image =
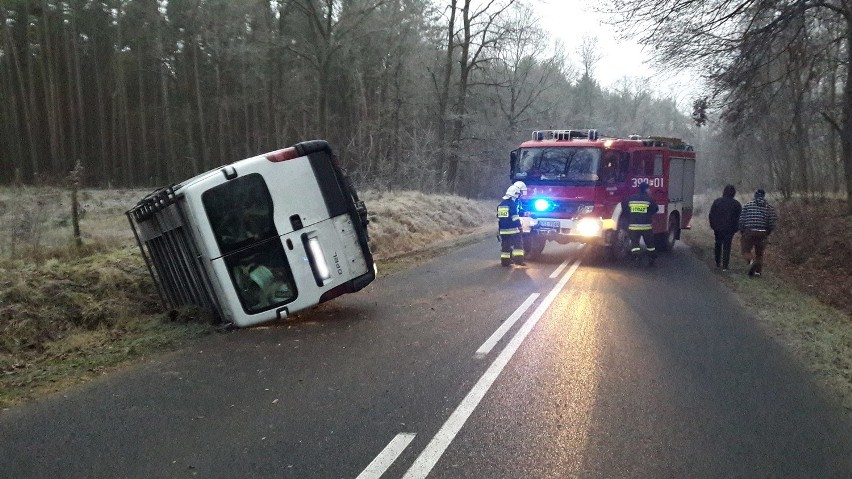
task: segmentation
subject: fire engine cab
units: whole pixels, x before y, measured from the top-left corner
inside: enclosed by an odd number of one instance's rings
[[[526,255],[534,260],[543,250],[548,240],[564,244],[576,242],[591,245],[596,253],[606,258],[618,258],[626,255],[628,243],[625,225],[621,224],[621,201],[637,192],[641,183],[648,183],[651,195],[659,205],[659,210],[652,223],[657,250],[670,250],[684,229],[688,229],[693,211],[695,152],[693,147],[676,138],[631,135],[628,139],[600,137],[596,129],[574,130],[534,130],[531,140],[522,143],[517,150],[511,152],[511,181],[522,181],[528,186],[528,193],[522,200],[523,215],[521,219]]]

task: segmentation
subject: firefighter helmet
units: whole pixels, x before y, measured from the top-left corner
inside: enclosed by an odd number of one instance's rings
[[[509,198],[517,199],[521,196],[527,194],[527,188],[524,182],[520,181],[517,181],[508,188],[504,197]]]

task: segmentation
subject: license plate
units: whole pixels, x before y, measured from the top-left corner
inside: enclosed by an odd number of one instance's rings
[[[545,228],[553,228],[557,229],[560,228],[560,222],[558,221],[554,221],[540,220],[538,223],[539,226]]]

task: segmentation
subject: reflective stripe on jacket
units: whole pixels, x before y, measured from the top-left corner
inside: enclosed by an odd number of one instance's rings
[[[502,200],[497,209],[498,225],[500,234],[514,234],[519,232],[521,227],[520,216],[520,210],[518,201],[512,198],[508,198]]]
[[[653,217],[658,211],[658,204],[648,195],[640,192],[622,201],[622,215],[626,215],[628,230],[639,231],[651,230]]]

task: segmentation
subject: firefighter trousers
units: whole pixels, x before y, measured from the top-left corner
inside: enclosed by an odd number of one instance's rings
[[[631,247],[631,253],[634,257],[638,257],[641,254],[642,250],[640,246],[640,239],[644,241],[646,254],[652,259],[656,259],[656,251],[653,234],[651,229],[645,230],[628,230]]]
[[[520,232],[508,233],[502,232],[500,233],[501,243],[501,264],[504,266],[508,266],[513,262],[517,264],[524,264],[524,254],[522,237]]]

